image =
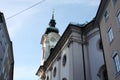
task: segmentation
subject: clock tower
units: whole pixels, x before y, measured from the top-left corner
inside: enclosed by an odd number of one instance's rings
[[[54,11],[52,14],[52,18],[49,23],[49,27],[47,27],[45,32],[42,37],[41,41],[43,54],[42,55],[42,66],[44,63],[47,59],[51,53],[51,52],[58,41],[60,37],[58,28],[55,27],[56,23],[54,17]]]

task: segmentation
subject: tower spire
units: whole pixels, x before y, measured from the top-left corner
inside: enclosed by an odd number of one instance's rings
[[[52,19],[50,20],[49,25],[51,27],[55,27],[56,23],[54,17],[54,8],[52,14]]]
[[[59,33],[59,30],[55,27],[56,23],[56,22],[54,18],[54,10],[53,8],[52,15],[52,19],[50,19],[49,26],[46,30],[45,34],[47,34],[51,32]]]

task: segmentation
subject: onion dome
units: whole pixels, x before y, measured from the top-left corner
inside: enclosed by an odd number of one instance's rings
[[[54,17],[54,12],[52,15],[52,18],[49,23],[49,27],[46,29],[45,34],[47,34],[51,32],[59,33],[59,32],[58,28],[55,27],[56,23]]]

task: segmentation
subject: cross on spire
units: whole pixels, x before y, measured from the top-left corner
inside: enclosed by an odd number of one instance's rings
[[[52,15],[52,19],[54,19],[54,10],[53,8]]]

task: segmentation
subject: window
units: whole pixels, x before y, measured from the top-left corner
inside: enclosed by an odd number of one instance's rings
[[[67,58],[65,54],[63,57],[62,63],[64,67],[66,64],[66,62]]]
[[[120,64],[119,57],[117,51],[114,51],[113,54],[113,59],[116,71],[117,72],[115,73],[120,72]]]
[[[110,26],[110,29],[108,31],[108,37],[110,42],[112,42],[114,38],[112,28]]]
[[[56,66],[53,71],[53,77],[57,76],[56,75]]]
[[[120,10],[117,16],[119,27],[120,29]]]
[[[104,16],[105,22],[108,20],[109,16],[107,11],[105,11]]]
[[[49,76],[48,75],[46,80],[49,80]]]
[[[107,72],[106,69],[105,65],[102,65],[99,69],[97,76],[101,79],[99,80],[108,80]]]
[[[61,79],[64,80],[68,80],[65,78]]]
[[[114,4],[118,1],[116,0],[112,0],[113,5],[116,5]]]

